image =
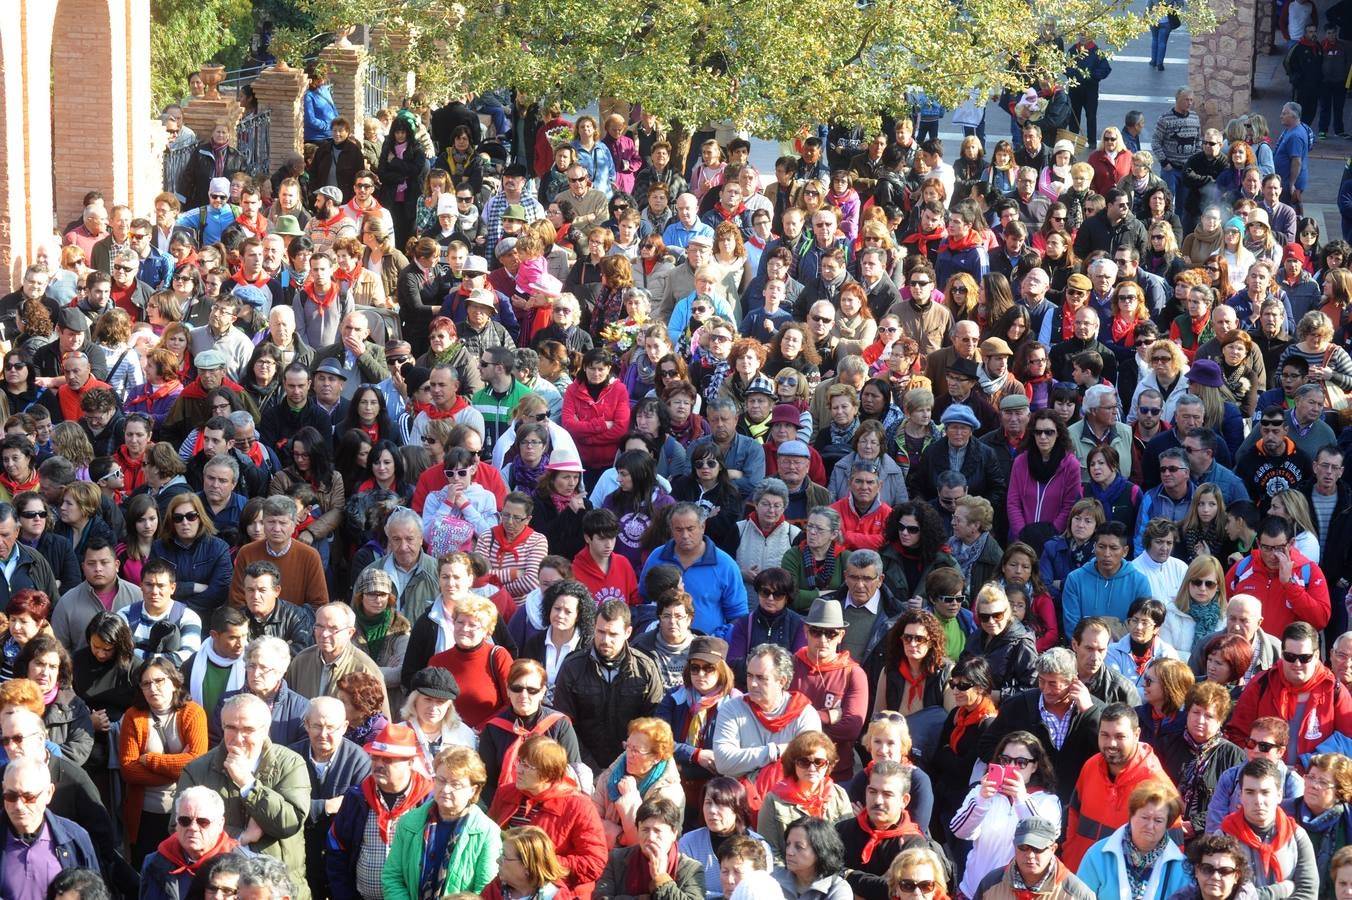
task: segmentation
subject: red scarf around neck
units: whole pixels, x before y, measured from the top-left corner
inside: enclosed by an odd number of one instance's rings
[[[411,782],[396,806],[392,810],[386,807],[375,782],[374,776],[369,776],[361,783],[362,795],[376,816],[378,832],[383,842],[388,846],[391,840],[393,828],[400,816],[419,805],[427,798],[431,790],[431,779],[414,767],[411,773]]]
[[[12,498],[25,491],[37,491],[39,488],[40,481],[35,469],[29,480],[24,482],[20,482],[13,480],[6,475],[0,472],[0,485],[8,490]]]
[[[1278,850],[1291,840],[1295,832],[1295,821],[1284,811],[1278,808],[1273,839],[1268,843],[1259,838],[1245,818],[1242,809],[1237,809],[1223,818],[1220,829],[1255,851],[1271,883],[1283,881],[1286,875],[1277,857]]]
[[[310,299],[317,309],[321,311],[326,310],[336,302],[339,291],[339,286],[336,280],[332,282],[330,288],[323,298],[317,297],[315,284],[313,280],[308,280],[304,287],[303,291]]]
[[[458,414],[469,406],[468,402],[462,395],[456,395],[455,401],[449,411],[442,411],[430,404],[421,411],[426,413],[429,419],[436,420],[450,418]]]
[[[246,219],[241,215],[237,215],[235,223],[247,231],[260,238],[266,237],[269,227],[269,222],[262,214],[257,214],[252,222]]]
[[[623,894],[634,897],[651,896],[654,891],[653,879],[648,859],[639,847],[635,846],[631,849],[625,863]],[[668,853],[666,868],[666,874],[674,879],[679,858],[677,843],[673,841]]]
[[[785,778],[776,783],[770,792],[785,802],[800,808],[809,815],[820,818],[825,816],[826,807],[834,796],[835,783],[828,773],[815,791],[806,790],[797,778]]]
[[[974,229],[970,229],[964,238],[956,238],[950,234],[940,248],[940,252],[946,250],[958,252],[974,249],[984,245],[984,238]]]
[[[760,522],[757,511],[753,508],[749,515],[747,516],[747,520],[766,538],[786,520],[782,513],[778,519],[767,527]]]
[[[814,661],[808,653],[808,648],[803,647],[796,652],[795,657],[801,662],[814,674],[820,675],[843,670],[849,668],[853,663],[848,650],[840,651],[834,659],[826,662]]]
[[[902,703],[903,708],[909,708],[910,702],[909,697],[913,695],[918,698],[922,696],[928,676],[924,673],[914,674],[908,662],[904,657],[898,665],[898,672],[905,683],[905,688],[903,692]]]
[[[746,705],[758,722],[772,735],[781,731],[795,720],[810,703],[806,695],[795,691],[789,691],[787,704],[783,712],[776,716],[772,716],[765,712],[755,703],[748,699]]]
[[[882,841],[896,838],[919,837],[923,838],[923,832],[910,817],[908,812],[903,810],[900,820],[891,828],[880,829],[873,826],[867,815],[867,810],[861,810],[855,819],[862,830],[868,835],[868,839],[861,852],[861,861],[866,864],[870,862],[873,852]]]
[[[270,280],[266,270],[262,271],[257,280],[249,280],[244,274],[242,268],[234,273],[231,277],[231,281],[238,285],[242,286],[249,285],[261,288],[266,287]]]
[[[498,785],[514,784],[517,772],[517,760],[520,747],[525,739],[544,734],[556,723],[564,717],[562,713],[551,712],[546,715],[539,715],[536,724],[528,729],[521,725],[514,717],[509,720],[505,714],[497,716],[489,721],[488,725],[498,727],[514,737],[503,754]]]
[[[967,729],[972,726],[997,715],[997,709],[991,698],[987,696],[982,698],[978,703],[969,707],[957,709],[955,713],[955,724],[948,743],[950,749],[956,753],[960,742]]]

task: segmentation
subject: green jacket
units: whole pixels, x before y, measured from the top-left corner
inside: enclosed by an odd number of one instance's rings
[[[805,568],[800,546],[794,546],[785,552],[780,565],[791,574],[796,588],[790,604],[791,608],[800,613],[807,613],[810,609],[812,602],[822,593],[814,588],[806,587]],[[841,545],[837,550],[836,565],[827,591],[834,591],[842,587],[845,565],[844,560],[848,553]]]
[[[292,750],[266,741],[255,772],[255,781],[246,798],[242,797],[239,789],[223,770],[226,750],[222,744],[186,765],[178,782],[178,793],[189,786],[203,785],[217,792],[224,799],[226,831],[236,838],[251,819],[256,820],[265,836],[251,845],[254,851],[276,858],[285,864],[297,889],[297,900],[308,900],[310,893],[306,880],[304,825],[310,810],[311,790],[310,777],[305,760]]]
[[[497,876],[501,842],[501,829],[481,810],[476,805],[468,810],[463,828],[455,840],[441,895],[463,892],[478,894]],[[429,812],[435,801],[431,800],[404,815],[398,820],[382,876],[384,900],[415,900],[419,897],[425,842],[424,834]]]
[[[681,854],[677,862],[675,878],[659,887],[650,896],[652,900],[702,900],[704,893],[703,869],[699,862]],[[641,851],[636,847],[621,847],[611,851],[605,870],[596,885],[594,896],[595,900],[639,900],[635,896],[622,893],[625,882],[626,865],[631,855]]]

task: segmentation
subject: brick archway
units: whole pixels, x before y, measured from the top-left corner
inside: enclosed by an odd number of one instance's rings
[[[51,90],[52,184],[58,226],[77,215],[85,192],[96,189],[102,190],[112,203],[120,181],[114,165],[118,143],[115,123],[126,115],[113,107],[115,102],[124,107],[128,98],[115,98],[114,84],[126,82],[114,72],[113,55],[114,30],[109,0],[59,0],[55,14],[51,48]]]

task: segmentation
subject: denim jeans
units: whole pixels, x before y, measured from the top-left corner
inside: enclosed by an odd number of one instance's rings
[[[1172,30],[1167,17],[1161,19],[1155,24],[1150,26],[1151,40],[1151,66],[1162,66],[1165,58],[1168,40]]]

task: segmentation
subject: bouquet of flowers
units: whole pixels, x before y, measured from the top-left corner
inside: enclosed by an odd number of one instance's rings
[[[546,131],[546,137],[551,147],[555,149],[569,144],[576,138],[573,130],[570,126],[564,125],[560,125],[551,128]]]

